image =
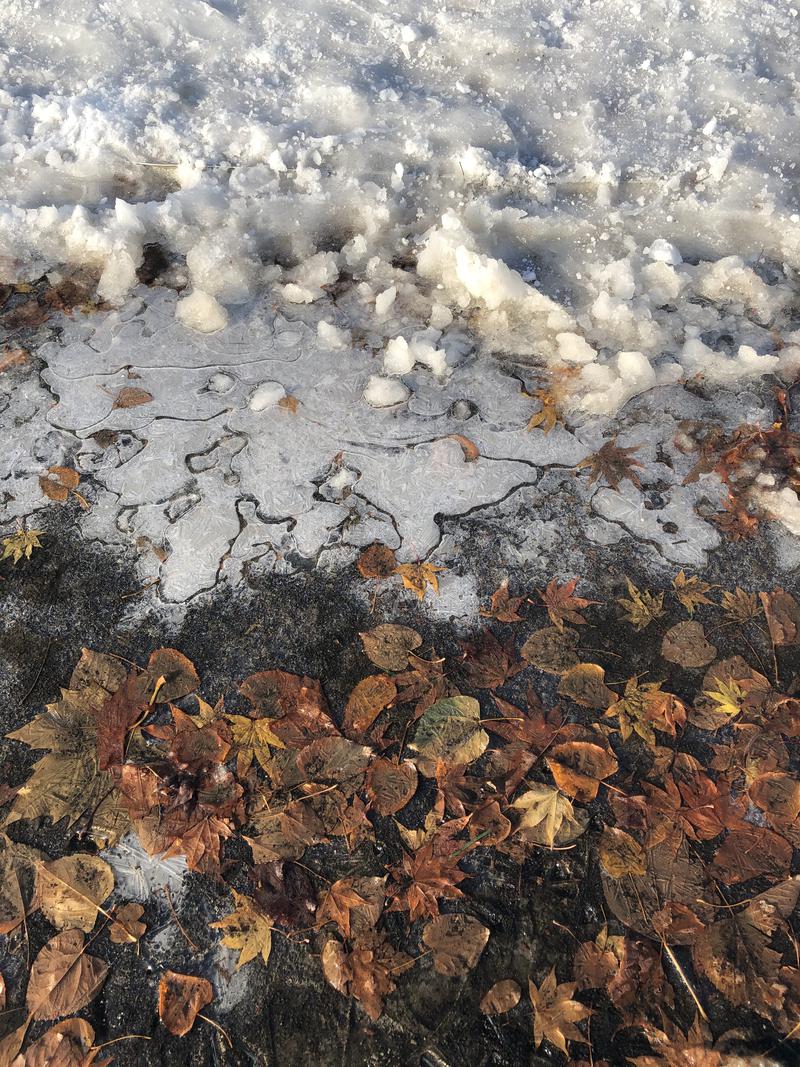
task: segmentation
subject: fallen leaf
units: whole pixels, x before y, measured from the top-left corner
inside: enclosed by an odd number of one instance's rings
[[[731,622],[743,624],[758,616],[760,610],[758,600],[755,594],[749,593],[737,587],[735,592],[723,591],[721,605]]]
[[[800,606],[792,595],[778,587],[773,593],[760,592],[759,597],[767,622],[771,639],[776,647],[798,644],[798,635],[800,631]]]
[[[342,727],[344,733],[349,736],[359,738],[363,736],[381,712],[393,704],[397,695],[397,686],[395,681],[387,675],[371,675],[358,682],[350,694],[344,712]]]
[[[418,784],[417,768],[409,760],[404,760],[399,763],[379,757],[371,762],[367,776],[367,794],[371,808],[383,816],[391,816],[401,810],[415,795]]]
[[[435,593],[439,591],[438,573],[446,569],[429,563],[410,563],[398,565],[397,572],[401,577],[404,587],[414,592],[420,601],[425,597],[428,587],[432,588]]]
[[[102,1066],[90,1053],[94,1042],[95,1033],[92,1027],[84,1019],[72,1018],[55,1024],[26,1049],[24,1057],[24,1067],[91,1067],[101,1067],[112,1062],[104,1059]],[[23,1067],[23,1063],[15,1061],[12,1067]]]
[[[512,979],[497,981],[486,993],[480,1001],[480,1011],[486,1015],[503,1014],[514,1008],[519,1002],[521,998],[521,990],[517,982]]]
[[[270,746],[281,749],[286,747],[283,741],[273,732],[271,720],[264,718],[254,718],[226,713],[225,718],[231,725],[232,738],[237,749],[237,772],[241,778],[246,773],[255,757],[262,769],[268,772],[271,764],[271,751]]]
[[[576,651],[579,640],[578,632],[565,628],[561,632],[557,627],[539,629],[528,638],[520,650],[520,654],[525,661],[541,669],[551,673],[562,674],[579,664],[579,657]]]
[[[480,704],[475,698],[459,695],[441,699],[430,706],[419,720],[411,749],[415,751],[430,765],[441,759],[445,764],[468,764],[479,757],[487,747],[489,740],[488,734],[480,727]]]
[[[510,641],[503,645],[490,630],[486,629],[473,640],[461,642],[463,657],[462,672],[468,685],[472,687],[494,689],[499,687],[523,668]]]
[[[705,595],[712,589],[711,585],[703,581],[697,576],[686,577],[683,568],[673,580],[673,587],[676,596],[691,617],[699,605],[710,605],[714,603]]]
[[[396,573],[398,567],[395,552],[382,543],[374,543],[364,550],[359,557],[357,564],[360,574],[366,579],[376,578],[381,579],[386,578]]]
[[[409,627],[396,624],[382,624],[369,631],[360,634],[365,653],[374,664],[384,670],[403,671],[407,669],[409,660],[409,653],[422,645],[422,639],[418,633]]]
[[[573,595],[579,578],[575,578],[560,587],[554,577],[543,591],[539,590],[539,594],[546,607],[549,617],[557,629],[563,632],[565,622],[569,622],[575,625],[586,625],[586,619],[580,614],[580,610],[598,602]]]
[[[436,842],[435,838],[420,848],[412,855],[404,854],[400,866],[392,871],[392,877],[399,887],[387,911],[408,910],[410,922],[426,916],[433,917],[439,915],[439,900],[443,898],[453,899],[462,897],[463,893],[456,886],[468,876],[457,865],[458,855],[435,855]],[[457,849],[453,845],[453,851],[457,853]]]
[[[639,450],[641,446],[622,447],[616,446],[616,434],[611,440],[606,442],[597,452],[578,463],[576,469],[590,468],[589,486],[602,477],[612,489],[618,490],[622,481],[626,479],[632,482],[636,488],[641,488],[641,482],[635,468],[644,469],[644,464],[633,457],[633,453]]]
[[[108,963],[85,953],[83,933],[75,928],[58,933],[40,950],[31,967],[26,999],[26,1005],[31,1018],[35,1020],[49,1020],[76,1013],[92,1001],[104,983],[108,970]]]
[[[478,461],[480,453],[476,444],[469,438],[460,434],[454,433],[447,436],[451,439],[458,443],[462,450],[465,462],[469,463]]]
[[[730,830],[714,856],[709,869],[725,885],[733,885],[764,875],[774,878],[782,877],[789,872],[792,856],[792,845],[784,838],[768,828],[754,827]]]
[[[332,939],[326,942],[321,955],[323,973],[329,984],[343,994],[352,996],[360,1003],[370,1018],[376,1021],[382,1013],[385,999],[396,987],[394,977],[413,961],[410,957],[392,947],[384,934],[376,931],[363,934],[348,952],[339,941]]]
[[[191,1030],[198,1015],[213,999],[213,991],[210,983],[207,979],[178,973],[168,970],[162,976],[159,983],[158,1012],[160,1020],[171,1033],[179,1037],[185,1036]]]
[[[571,699],[583,707],[605,710],[617,700],[617,694],[607,687],[604,682],[605,672],[599,665],[591,663],[579,663],[563,672],[558,688],[558,693]]]
[[[114,914],[114,920],[109,931],[110,940],[114,943],[119,944],[133,943],[139,941],[148,928],[145,923],[140,921],[144,911],[143,905],[135,903],[127,903],[118,908]]]
[[[77,854],[38,864],[35,902],[45,916],[57,929],[78,928],[88,933],[93,930],[101,906],[114,889],[114,877],[111,867],[99,857],[87,854]]]
[[[712,662],[716,655],[716,648],[706,640],[704,629],[700,623],[693,621],[683,621],[670,628],[664,635],[661,651],[662,656],[669,661],[685,668],[697,668],[705,666]]]
[[[115,394],[112,409],[126,409],[150,403],[154,400],[153,395],[144,389],[129,386],[122,388]]]
[[[300,402],[296,396],[288,394],[279,399],[278,403],[278,407],[292,414],[296,414],[299,406]]]
[[[432,952],[434,969],[439,973],[449,977],[463,976],[475,967],[489,939],[489,930],[475,918],[466,915],[450,914],[436,916],[426,926],[423,933],[423,942]]]
[[[574,1024],[592,1015],[594,1011],[571,998],[576,988],[576,983],[557,983],[554,966],[539,988],[529,979],[529,994],[534,1014],[534,1048],[538,1048],[545,1038],[562,1052],[567,1053],[567,1040],[584,1041],[584,1036]]]
[[[646,871],[645,851],[641,845],[629,834],[619,828],[604,826],[598,852],[599,859],[603,868],[610,877],[617,879],[630,875],[644,875]]]
[[[44,536],[44,532],[37,529],[30,530],[22,529],[2,539],[3,551],[0,560],[11,558],[14,566],[24,557],[30,559],[33,550],[42,548],[40,538]]]
[[[217,921],[210,924],[211,928],[223,930],[222,944],[227,947],[240,950],[237,969],[260,956],[265,966],[269,960],[272,944],[272,922],[253,898],[232,890],[234,901],[234,911]]]
[[[588,823],[588,814],[584,812],[576,812],[571,801],[557,789],[546,785],[537,783],[513,802],[512,807],[523,814],[516,830],[525,832],[527,839],[551,848],[564,846],[571,843],[584,832]]]
[[[627,578],[628,599],[619,598],[618,602],[623,609],[627,621],[634,625],[638,631],[643,630],[655,620],[664,614],[663,601],[664,593],[653,594],[648,591],[641,591]]]
[[[560,790],[580,802],[587,803],[596,797],[601,782],[618,771],[618,763],[601,734],[584,731],[579,727],[566,727],[561,736],[577,733],[576,740],[566,740],[550,749],[546,758],[549,767]]]
[[[545,434],[549,434],[561,419],[557,401],[554,394],[546,390],[536,390],[527,395],[540,402],[540,410],[531,416],[526,428],[529,431],[539,427]]]
[[[526,600],[525,596],[511,597],[509,593],[508,579],[505,579],[492,595],[490,609],[480,609],[481,616],[505,623],[513,623],[523,621],[522,616],[519,615],[519,608]]]
[[[190,660],[176,649],[170,648],[160,648],[152,653],[148,660],[147,670],[152,684],[151,699],[160,703],[171,703],[194,692],[200,686],[200,679],[194,666]],[[159,679],[163,679],[156,692],[155,687]]]

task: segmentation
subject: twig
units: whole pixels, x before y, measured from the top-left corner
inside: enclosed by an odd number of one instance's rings
[[[169,887],[164,885],[164,893],[167,900],[170,911],[179,929],[187,943],[194,952],[199,954],[201,950],[190,937],[181,923],[173,904]]]
[[[229,1036],[222,1026],[211,1018],[206,1016],[202,1013],[198,1012],[197,1017],[210,1024],[220,1032],[228,1043],[229,1048],[233,1048],[232,1042]]]
[[[152,1036],[141,1034],[131,1034],[118,1037],[105,1042],[99,1045],[92,1046],[92,1051],[98,1051],[115,1044],[124,1041],[137,1039],[146,1040],[152,1040]]]
[[[19,705],[20,709],[25,704],[35,689],[41,676],[50,653],[53,641],[52,636],[48,641],[45,653],[33,681],[26,692],[20,700]]]
[[[698,997],[669,945],[662,938],[662,946],[684,984],[695,1004],[701,1017],[706,1022],[710,1021]]]

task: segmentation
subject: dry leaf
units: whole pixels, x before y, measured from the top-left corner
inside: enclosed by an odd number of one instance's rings
[[[268,915],[264,913],[256,901],[250,897],[232,890],[235,907],[234,911],[218,921],[211,923],[211,928],[223,930],[222,944],[228,947],[240,950],[237,969],[259,956],[266,966],[270,955],[272,944],[272,923]]]
[[[104,1059],[102,1066],[90,1052],[94,1042],[94,1030],[84,1019],[72,1018],[56,1024],[26,1050],[24,1058],[24,1067],[89,1067],[93,1065],[101,1067],[112,1062]],[[16,1063],[11,1067],[23,1067],[22,1062]]]
[[[475,698],[459,695],[441,699],[430,706],[419,720],[411,748],[418,753],[427,764],[435,764],[439,759],[446,764],[469,764],[480,756],[487,747],[489,740],[488,734],[480,727],[480,704]],[[427,772],[423,766],[423,774]]]
[[[561,736],[580,731],[577,739],[566,741],[551,748],[547,756],[547,763],[560,790],[580,802],[587,803],[596,797],[600,782],[618,771],[618,762],[600,734],[582,731],[580,727],[566,727]]]
[[[152,653],[148,660],[147,670],[152,684],[150,699],[162,703],[171,703],[194,692],[200,686],[200,680],[192,661],[174,648],[160,648]],[[156,690],[156,686],[161,678],[163,680]]]
[[[37,870],[36,903],[49,921],[59,929],[77,928],[89,933],[94,927],[100,907],[114,889],[114,877],[111,867],[99,857],[86,854],[77,854],[46,862],[40,863]]]
[[[664,658],[685,668],[697,668],[705,666],[712,662],[716,655],[716,648],[706,640],[704,629],[700,623],[693,621],[684,621],[670,628],[664,635],[661,652]]]
[[[653,594],[648,591],[641,591],[626,577],[629,599],[619,598],[618,602],[623,609],[626,619],[639,631],[643,630],[652,622],[664,614],[663,603],[664,593]]]
[[[397,567],[397,573],[401,576],[404,587],[414,592],[418,599],[423,600],[429,586],[438,593],[439,587],[437,574],[446,568],[424,562],[422,563],[414,563],[402,564]]]
[[[539,594],[545,605],[550,619],[559,631],[564,631],[564,622],[569,622],[575,625],[586,625],[586,619],[580,614],[580,610],[598,602],[575,596],[574,592],[579,579],[575,578],[560,587],[554,577],[543,591],[539,590]]]
[[[159,983],[158,1011],[160,1020],[169,1031],[176,1036],[182,1037],[191,1030],[198,1015],[213,999],[213,991],[210,983],[207,979],[178,973],[168,970],[162,976]]]
[[[3,551],[0,560],[11,558],[14,566],[24,557],[29,560],[33,550],[41,548],[40,538],[44,536],[44,532],[38,529],[28,530],[22,529],[2,539]]]
[[[135,387],[123,387],[116,394],[113,402],[112,409],[126,409],[150,403],[154,400],[153,395],[143,389]]]
[[[714,603],[706,595],[713,587],[696,576],[686,577],[683,568],[673,580],[673,587],[676,597],[684,607],[689,615],[692,616],[699,605],[710,605]]]
[[[519,613],[519,608],[526,600],[525,596],[511,597],[509,593],[508,581],[506,578],[491,596],[491,609],[481,609],[480,613],[482,617],[490,618],[502,623],[513,623],[523,621]]]
[[[787,645],[798,645],[798,635],[800,631],[800,606],[792,595],[778,587],[773,593],[760,592],[759,596],[767,621],[772,642],[777,647]]]
[[[75,928],[59,933],[42,948],[31,966],[26,999],[26,1006],[31,1017],[35,1020],[49,1020],[76,1013],[92,1001],[104,983],[109,964],[84,952],[84,934]]]
[[[478,447],[472,440],[461,434],[454,433],[447,436],[451,439],[458,443],[461,448],[464,455],[465,462],[469,463],[477,461],[480,457],[480,453]]]
[[[519,1002],[521,998],[521,990],[517,982],[512,979],[497,981],[484,995],[480,1002],[480,1011],[486,1015],[503,1014],[514,1008]]]
[[[396,573],[398,567],[395,552],[386,545],[379,543],[374,543],[364,550],[359,557],[357,564],[358,569],[363,578],[369,579],[376,578],[381,579],[386,578]]]
[[[378,756],[371,762],[367,776],[367,794],[371,808],[383,816],[391,816],[401,810],[415,795],[418,783],[417,769],[408,759],[398,763]]]
[[[566,628],[561,631],[556,627],[537,630],[526,640],[519,653],[526,662],[551,673],[562,674],[579,664],[579,657],[576,651],[579,639],[576,631]]]
[[[581,811],[576,812],[571,801],[556,788],[537,783],[513,802],[512,807],[522,813],[517,830],[524,833],[528,840],[550,847],[562,847],[571,843],[584,832],[588,823],[588,813]]]
[[[534,1014],[534,1042],[537,1049],[546,1038],[557,1048],[567,1054],[567,1040],[585,1041],[584,1036],[574,1024],[592,1015],[593,1010],[572,999],[577,983],[567,983],[557,984],[554,966],[539,988],[529,979],[529,994]]]
[[[432,951],[434,968],[439,973],[449,977],[466,975],[476,965],[489,938],[489,930],[473,917],[460,914],[438,915],[426,925],[423,934],[423,942]]]
[[[396,624],[382,624],[369,631],[360,634],[365,653],[374,664],[384,670],[402,671],[407,669],[409,653],[422,645],[422,639],[416,631],[408,627]]]
[[[598,853],[600,862],[608,875],[614,879],[618,879],[628,875],[643,875],[647,872],[644,848],[629,834],[615,827],[604,826]]]
[[[616,694],[604,684],[605,672],[599,665],[590,663],[580,663],[564,671],[559,684],[558,693],[568,697],[583,707],[605,710],[618,699]]]
[[[342,727],[344,733],[349,736],[362,737],[381,712],[393,704],[397,695],[397,686],[395,681],[387,675],[371,675],[358,682],[350,694],[345,708]]]
[[[640,449],[642,445],[627,447],[617,447],[615,435],[611,440],[606,442],[597,452],[578,463],[576,469],[590,468],[589,486],[602,477],[612,489],[617,490],[622,481],[627,479],[633,483],[635,487],[641,488],[641,482],[635,468],[644,469],[644,463],[632,457],[634,453]]]
[[[134,943],[141,939],[147,929],[146,923],[140,921],[144,911],[143,905],[135,903],[127,903],[118,908],[114,914],[114,921],[109,930],[109,935],[111,942],[119,944]]]

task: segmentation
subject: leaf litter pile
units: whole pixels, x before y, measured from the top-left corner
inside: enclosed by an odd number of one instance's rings
[[[800,1031],[800,952],[794,928],[800,885],[793,849],[799,848],[800,606],[788,591],[722,590],[681,571],[667,590],[628,589],[616,602],[600,603],[575,579],[513,593],[504,581],[482,612],[485,628],[449,657],[439,656],[412,627],[384,622],[360,634],[363,675],[341,709],[329,706],[323,680],[271,667],[251,674],[224,696],[204,693],[196,666],[175,649],[156,649],[145,665],[85,649],[59,699],[8,737],[39,756],[26,782],[0,787],[0,930],[24,980],[2,985],[0,1064],[18,1066],[111,1064],[120,1041],[148,1041],[147,1034],[97,1035],[88,1019],[109,975],[103,942],[137,954],[154,930],[156,901],[126,902],[103,851],[133,834],[146,854],[180,858],[228,904],[213,933],[247,968],[274,968],[273,939],[285,937],[317,957],[324,978],[369,1026],[403,997],[422,969],[437,972],[459,997],[471,972],[477,977],[475,1000],[459,1009],[482,1019],[499,1049],[512,1046],[554,1063],[717,1066],[756,1051],[793,1063]],[[221,977],[184,967],[153,974],[152,1014],[177,1039],[199,1026],[230,1048],[224,1011],[215,1010]],[[532,902],[551,950],[541,954],[522,934],[484,983],[480,964],[495,932],[483,885],[499,877]],[[396,575],[421,598],[437,583],[435,567],[397,564],[390,550],[375,544],[358,561],[362,578],[386,584]],[[53,856],[28,843],[48,820],[62,827],[63,854]],[[581,912],[560,900],[563,884],[580,879]],[[43,946],[31,953],[31,920],[49,924]],[[189,939],[171,902],[173,922]]]

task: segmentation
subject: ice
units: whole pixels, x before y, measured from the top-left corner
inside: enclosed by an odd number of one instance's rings
[[[177,303],[175,312],[177,320],[191,329],[205,333],[210,333],[218,331],[224,328],[228,320],[227,312],[212,295],[198,289]]]

